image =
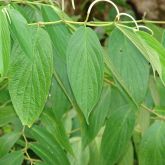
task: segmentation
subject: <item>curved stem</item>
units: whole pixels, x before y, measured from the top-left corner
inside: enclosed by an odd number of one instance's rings
[[[72,6],[75,11],[75,5],[74,0],[71,0]]]
[[[131,18],[135,25],[138,31],[139,29],[139,27],[136,21],[130,14],[124,13],[119,13],[116,17],[116,18],[119,22],[120,19],[120,16],[126,16],[130,18]]]
[[[138,25],[139,29],[142,28],[142,29],[146,29],[152,34],[150,35],[154,35],[154,33],[151,29],[146,26],[140,25]]]
[[[65,8],[65,5],[64,0],[61,0],[61,4],[62,10],[63,12]]]
[[[96,1],[92,2],[88,9],[86,19],[85,18],[85,23],[88,21],[89,17],[89,16],[94,5],[99,2],[106,2],[110,3],[116,10],[118,16],[119,14],[120,13],[118,8],[115,3],[114,3],[110,0],[94,0]]]

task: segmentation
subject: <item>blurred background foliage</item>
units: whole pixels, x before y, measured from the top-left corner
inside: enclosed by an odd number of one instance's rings
[[[163,0],[113,0],[118,6],[120,11],[129,13],[135,16],[136,19],[140,19],[143,17],[147,18],[145,19],[158,20],[165,20],[165,13],[164,15],[165,9],[165,1]],[[76,15],[80,20],[83,19],[86,14],[87,9],[93,0],[75,0],[75,2],[76,10],[74,11],[71,7],[71,1],[69,0],[65,0],[65,11],[70,15]],[[98,3],[94,8],[92,12],[91,17],[90,19],[94,18],[99,19],[104,21],[107,20],[112,20],[115,14],[116,14],[114,9],[109,5],[106,4],[108,3]],[[59,0],[58,0],[59,2],[61,1]]]

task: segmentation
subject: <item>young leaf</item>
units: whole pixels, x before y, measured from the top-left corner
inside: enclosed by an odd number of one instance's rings
[[[112,112],[111,116],[107,122],[105,130],[102,138],[101,149],[101,163],[105,165],[113,165],[118,162],[122,154],[124,154],[124,150],[125,151],[132,134],[134,126],[135,120],[135,106],[130,104],[125,104],[125,105],[120,107],[114,111]]]
[[[5,14],[4,13],[4,9],[0,8],[0,79],[2,76],[6,76],[8,71],[9,64],[10,48],[10,33],[7,19]]]
[[[165,123],[162,121],[156,121],[155,123],[151,125],[151,126],[145,133],[142,139],[139,150],[139,164],[142,165],[164,165],[165,163],[165,159],[164,155],[165,151],[165,140],[164,142],[165,136]]]
[[[109,38],[109,54],[110,60],[113,66],[114,69],[115,67],[115,72],[117,72],[125,86],[131,95],[137,103],[138,103],[142,102],[144,98],[147,91],[148,86],[149,74],[149,65],[141,53],[129,40],[120,30],[116,29],[115,28]]]
[[[23,160],[24,156],[22,151],[15,151],[10,153],[9,153],[5,155],[5,156],[0,159],[0,164],[3,165],[22,165]]]
[[[103,54],[101,46],[97,37],[95,33],[90,28],[86,27],[80,27],[72,36],[68,45],[67,52],[67,70],[70,83],[72,89],[76,100],[86,119],[88,122],[88,119],[89,115],[96,104],[100,96],[102,88],[103,80]]]
[[[20,119],[23,125],[31,126],[35,120],[39,117],[44,107],[48,94],[51,82],[53,65],[52,52],[52,48],[50,39],[47,33],[43,29],[39,28],[34,28],[28,29],[23,23],[25,20],[19,15],[20,20],[17,20],[15,15],[10,15],[12,18],[12,22],[13,26],[18,28],[23,26],[23,29],[26,29],[28,33],[28,37],[26,41],[23,33],[15,34],[17,40],[13,45],[10,72],[9,91],[14,108]],[[19,31],[23,31],[20,28]],[[30,39],[30,44],[28,40],[28,39]],[[26,47],[26,49],[23,48]]]

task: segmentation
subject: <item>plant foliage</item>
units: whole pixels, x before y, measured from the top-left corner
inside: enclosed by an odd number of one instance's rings
[[[117,11],[116,19],[111,22],[88,21],[89,15],[94,4],[103,0],[95,0],[89,8],[85,22],[73,21],[59,6],[51,1],[27,1],[11,0],[9,3],[5,1],[0,3],[0,116],[0,165],[19,165],[23,164],[50,165],[133,165],[135,161],[140,165],[165,165],[165,105],[164,101],[165,97],[165,36],[156,25],[138,25],[136,20],[131,16],[125,13],[119,13],[117,6],[111,0],[105,0],[114,6]],[[122,14],[133,19],[130,21],[121,21]],[[106,37],[102,41],[98,28],[104,31]],[[124,1],[117,2],[123,5]],[[75,7],[73,0],[71,5]],[[159,40],[161,35],[162,42]],[[158,38],[155,33],[159,34]],[[140,30],[142,26],[144,29]]]

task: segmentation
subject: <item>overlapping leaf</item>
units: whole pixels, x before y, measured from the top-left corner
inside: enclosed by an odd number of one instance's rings
[[[0,109],[0,127],[1,127],[9,123],[10,122],[11,122],[17,118],[16,114],[12,106],[7,106],[2,109]]]
[[[46,109],[43,113],[43,115],[41,117],[42,122],[46,129],[54,136],[56,140],[60,145],[63,148],[68,152],[71,154],[73,154],[73,152],[71,146],[69,142],[69,139],[66,134],[63,124],[60,119],[61,118],[57,118],[53,111],[53,109]]]
[[[108,121],[102,138],[101,149],[101,164],[108,165],[113,165],[118,162],[121,156],[127,148],[128,143],[131,137],[133,131],[135,120],[135,110],[136,108],[132,105],[128,104],[124,104],[126,105],[120,107],[114,111],[112,112],[111,116]]]
[[[62,24],[57,24],[46,26],[46,29],[49,34],[52,41],[53,49],[54,68],[54,71],[56,75],[56,79],[58,75],[58,77],[67,93],[67,94],[73,101],[73,96],[69,83],[66,66],[66,51],[71,34],[71,33],[65,24],[61,23]],[[41,11],[42,11],[43,20],[48,22],[51,21],[58,21],[61,19],[59,15],[66,15],[60,11],[56,8],[55,7],[43,6]],[[58,88],[60,88],[59,86]]]
[[[126,151],[119,162],[119,165],[133,165],[134,163],[134,155],[133,146],[131,142],[129,142],[128,147]]]
[[[126,93],[122,91],[115,87],[111,87],[111,102],[110,109],[111,109],[109,114],[107,117],[109,118],[106,124],[105,130],[103,134],[101,145],[100,154],[101,152],[101,160],[100,164],[104,164],[113,165],[118,162],[123,158],[123,155],[127,148],[131,135],[132,134],[135,122],[135,113],[137,109],[130,99]]]
[[[147,33],[141,32],[139,32],[137,33],[140,38],[142,43],[146,50],[146,51],[150,53],[149,60],[150,62],[151,60],[151,64],[156,64],[156,62],[158,63],[157,64],[154,68],[155,71],[157,71],[160,77],[160,78],[163,82],[164,84],[165,80],[165,50],[164,48],[157,40]],[[157,61],[154,61],[155,59],[156,57],[157,59]],[[151,58],[155,57],[154,58],[154,59]]]
[[[30,129],[32,137],[36,139],[37,141],[37,142],[32,144],[31,147],[34,152],[46,163],[44,164],[51,165],[69,165],[69,161],[68,160],[65,152],[60,146],[52,134],[43,128],[39,127],[33,127],[33,128],[31,131]]]
[[[2,165],[6,165],[4,164],[9,165],[22,165],[23,159],[24,158],[23,153],[22,151],[16,151],[9,153],[4,156],[0,159],[0,164]]]
[[[165,62],[164,58],[165,50],[159,42],[153,37],[147,33],[141,31],[139,32],[135,32],[127,28],[120,26],[118,26],[118,28],[135,46],[141,53],[151,65],[154,73],[155,75],[155,71],[159,74],[160,78],[164,84],[164,60]]]
[[[110,110],[111,98],[111,90],[110,86],[106,85],[103,88],[100,98],[97,104],[91,114],[89,118],[89,124],[88,126],[85,122],[84,131],[84,137],[82,132],[83,142],[83,147],[85,146],[93,140],[98,133],[102,126],[104,125],[106,117],[107,117]]]
[[[14,131],[16,132],[12,132],[4,135],[0,137],[0,157],[2,157],[9,152],[9,151],[13,146],[17,140],[18,140],[21,135],[21,133],[19,132]]]
[[[10,49],[10,34],[7,18],[4,11],[6,10],[1,7],[0,8],[0,79],[3,76],[7,76],[8,69],[9,65]]]
[[[142,102],[145,96],[148,87],[149,71],[149,67],[148,63],[145,59],[141,53],[133,44],[120,30],[116,29],[115,28],[109,38],[109,56],[111,64],[115,71],[118,75],[120,79],[120,80],[117,78],[126,88],[131,97],[138,103]]]
[[[84,149],[83,150],[81,139],[80,137],[74,137],[70,139],[71,144],[75,155],[75,157],[69,157],[69,158],[71,165],[89,165],[89,161],[90,157],[89,152],[89,148],[87,147]]]
[[[52,80],[51,93],[50,91],[51,96],[50,100],[52,104],[52,109],[54,113],[54,114],[57,118],[61,118],[62,116],[71,106],[68,99],[65,94],[62,90],[57,81],[53,78]]]
[[[52,68],[53,64],[52,59],[52,48],[49,36],[43,29],[39,28],[31,28],[27,27],[27,22],[18,12],[11,9],[9,12],[12,22],[11,26],[11,30],[14,36],[15,42],[13,46],[12,53],[12,61],[10,69],[10,75],[9,90],[12,102],[17,114],[24,125],[31,126],[38,117],[42,111],[46,101],[48,94],[51,82],[52,74]]]
[[[68,45],[67,52],[67,70],[70,83],[72,89],[76,100],[86,119],[87,121],[89,116],[89,115],[92,110],[96,104],[100,96],[101,91],[102,87],[103,77],[103,55],[101,46],[97,37],[95,33],[90,28],[86,27],[80,27],[72,36]]]
[[[151,127],[147,130],[142,139],[142,141],[139,150],[139,164],[142,165],[164,165],[165,163],[165,159],[164,155],[165,151],[165,140],[164,142],[165,136],[165,123],[162,121],[156,121],[155,123],[151,125]]]

